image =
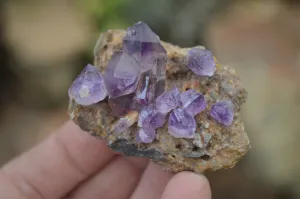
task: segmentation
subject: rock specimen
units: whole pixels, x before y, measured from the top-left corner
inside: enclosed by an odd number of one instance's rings
[[[70,101],[69,108],[70,117],[84,130],[99,138],[107,140],[108,146],[113,150],[124,155],[150,158],[164,168],[174,172],[185,170],[201,173],[207,170],[214,170],[233,167],[246,153],[251,147],[240,116],[241,105],[246,101],[247,94],[235,72],[232,68],[220,65],[211,52],[200,46],[192,48],[182,48],[160,41],[158,36],[143,22],[138,22],[126,30],[109,30],[101,35],[96,45],[94,53],[95,59],[95,67],[89,66],[94,69],[95,76],[82,72],[72,85],[69,92]],[[86,97],[83,104],[81,97]],[[92,76],[91,80],[85,80]]]

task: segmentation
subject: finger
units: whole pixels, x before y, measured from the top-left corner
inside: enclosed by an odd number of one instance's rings
[[[149,162],[149,159],[148,158],[144,158],[132,156],[123,156],[123,158],[124,158],[128,161],[132,163],[133,165],[134,166],[143,173]]]
[[[165,189],[163,193],[161,198],[164,199],[211,199],[211,193],[209,183],[207,179],[202,175],[198,175],[191,172],[182,172],[178,174],[177,174],[170,180]]]
[[[62,197],[80,183],[100,169],[104,167],[113,157],[114,153],[106,147],[104,142],[97,139],[80,130],[73,122],[68,122],[49,138],[42,143],[5,166],[1,171],[6,177],[0,179],[0,183],[5,184],[9,184],[15,187],[24,197],[34,199],[40,198],[47,199],[53,199]]]
[[[101,198],[114,199],[122,199],[129,198],[136,186],[138,182],[143,171],[147,164],[147,160],[143,159],[135,159],[131,158],[129,161],[126,157],[119,156],[114,160],[109,163],[105,168],[93,177],[87,181],[71,194],[68,198],[73,199],[80,199],[84,198],[95,199]]]
[[[151,162],[150,162],[141,179],[136,189],[133,194],[132,193],[131,199],[142,199],[140,198],[147,199],[155,199],[160,198],[161,194],[162,194],[165,187],[165,186],[171,177],[171,174],[164,171],[157,165]]]

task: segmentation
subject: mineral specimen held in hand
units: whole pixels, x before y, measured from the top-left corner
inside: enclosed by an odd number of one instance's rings
[[[112,57],[107,65],[107,67],[104,73],[104,80],[107,91],[109,96],[114,98],[117,97],[129,94],[134,92],[137,86],[138,81],[140,76],[140,70],[139,65],[134,58],[128,55],[127,53],[123,52],[116,52]]]
[[[90,105],[98,102],[102,100],[107,96],[107,92],[105,87],[103,78],[101,73],[92,65],[88,64],[83,70],[81,73],[73,83],[70,88],[69,91],[69,96],[70,98],[75,100],[77,104],[84,105]]]
[[[188,55],[188,67],[196,74],[200,76],[211,76],[214,74],[216,67],[214,59],[211,52],[205,49],[197,48],[193,48],[189,50]]]
[[[179,108],[172,111],[169,117],[168,126],[168,130],[170,134],[174,137],[179,138],[194,138],[196,129],[196,123],[194,117],[186,112],[184,109],[180,108]]]
[[[206,101],[203,95],[199,93],[192,89],[190,89],[180,94],[180,97],[181,103],[186,112],[194,116],[203,111],[206,107],[207,106]]]
[[[216,170],[233,167],[246,153],[251,147],[241,119],[240,112],[242,105],[246,100],[247,94],[234,69],[227,66],[222,66],[204,47],[186,48],[180,48],[171,44],[159,41],[159,39],[147,25],[141,22],[136,24],[127,31],[121,30],[109,30],[101,35],[94,52],[96,68],[104,74],[104,81],[109,97],[91,106],[82,105],[71,95],[69,110],[70,117],[84,130],[99,138],[107,140],[107,145],[113,150],[124,155],[150,158],[165,169],[174,172],[187,170],[199,173],[209,170]],[[157,80],[156,89],[153,101],[145,105],[136,103],[137,85],[139,80],[145,72],[151,72]],[[192,89],[197,93],[186,99],[177,107],[172,95],[168,97],[161,94],[165,92],[178,93],[172,89],[177,87],[182,96],[187,95]],[[232,106],[228,107],[223,101],[230,101]],[[121,114],[112,114],[119,109]],[[111,99],[116,99],[113,107]],[[124,97],[124,101],[120,99]]]
[[[212,105],[210,115],[218,122],[224,125],[228,125],[227,126],[232,124],[234,117],[234,112],[232,103],[229,101],[228,100],[224,101],[218,102]]]

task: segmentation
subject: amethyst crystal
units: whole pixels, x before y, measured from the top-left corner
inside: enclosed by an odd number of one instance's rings
[[[128,94],[130,95],[126,95],[115,98],[111,98],[111,96],[108,100],[109,105],[112,111],[112,115],[115,116],[122,116],[129,112],[131,110],[136,109],[133,106],[133,100],[134,94]]]
[[[136,100],[139,104],[143,105],[147,105],[153,102],[155,98],[159,95],[164,92],[165,81],[166,61],[167,56],[166,51],[162,46],[158,37],[144,22],[138,22],[128,29],[126,36],[123,39],[123,45],[126,52],[135,57],[140,65],[140,69],[143,73],[137,87],[136,92]]]
[[[88,64],[83,70],[73,83],[69,89],[68,93],[70,98],[75,100],[77,104],[84,105],[90,105],[98,102],[103,100],[107,95],[107,93],[102,75],[93,65]]]
[[[196,47],[189,50],[188,55],[188,67],[196,74],[200,76],[212,76],[214,73],[216,69],[216,65],[212,54],[211,52],[205,49],[196,48]]]
[[[204,96],[192,89],[190,89],[180,94],[180,98],[182,106],[186,111],[188,113],[194,116],[201,112],[205,109],[207,105]]]
[[[151,72],[146,72],[142,74],[137,87],[136,92],[136,100],[139,104],[143,105],[147,105],[153,102],[155,98],[156,87],[157,85],[157,80],[156,76],[152,75],[151,76]]]
[[[167,113],[173,109],[177,108],[180,104],[180,100],[179,99],[180,93],[178,89],[179,88],[174,87],[172,90],[164,92],[163,94],[156,98],[156,106],[159,111],[166,114]]]
[[[139,104],[143,105],[147,105],[153,102],[155,98],[163,93],[165,89],[165,81],[166,61],[165,59],[161,59],[151,70],[143,73],[140,78],[136,92],[136,99]]]
[[[109,96],[114,98],[132,93],[135,91],[140,75],[140,69],[139,65],[133,57],[124,52],[116,52],[112,57],[108,63],[107,67],[104,73],[104,79],[106,88]]]
[[[138,122],[138,126],[144,128],[149,128],[156,129],[162,126],[165,122],[165,115],[161,113],[157,110],[153,104],[151,104],[143,108],[139,115]]]
[[[221,101],[216,103],[212,105],[210,113],[211,117],[215,119],[218,123],[228,126],[232,124],[234,116],[234,111],[232,102],[228,100],[224,101]]]
[[[147,71],[151,69],[161,59],[164,59],[166,56],[166,51],[160,43],[159,37],[150,29],[146,23],[142,22],[137,22],[137,23],[132,26],[133,27],[128,28],[126,36],[123,39],[123,44],[124,48],[129,54],[134,56],[141,64],[141,72]]]
[[[165,90],[166,71],[166,69],[167,57],[164,58],[159,60],[156,65],[152,68],[151,73],[156,76],[157,79],[156,86],[155,96],[157,97],[162,94]]]
[[[138,131],[138,132],[136,136],[136,140],[139,144],[141,142],[146,143],[150,143],[154,141],[156,134],[155,130],[151,128],[140,128]]]
[[[181,108],[177,108],[170,113],[168,124],[169,125],[168,128],[169,133],[174,137],[179,138],[194,138],[196,129],[196,123],[194,117],[186,112],[185,110]]]

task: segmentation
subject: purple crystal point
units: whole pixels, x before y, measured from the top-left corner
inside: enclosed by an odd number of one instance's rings
[[[234,111],[232,102],[228,100],[224,101],[221,101],[216,103],[212,105],[210,113],[211,117],[215,119],[217,122],[227,126],[231,125],[233,121],[234,115]]]
[[[165,115],[161,113],[157,110],[153,104],[151,104],[143,108],[139,115],[138,122],[138,126],[144,128],[149,128],[156,129],[162,126],[165,122]]]
[[[203,95],[199,93],[192,89],[190,89],[186,91],[182,93],[181,92],[180,98],[182,106],[185,110],[185,111],[193,116],[194,116],[201,112],[206,108],[207,104],[205,99]]]
[[[169,133],[174,137],[179,138],[194,138],[196,129],[196,122],[193,116],[187,113],[184,109],[180,108],[177,108],[170,113],[168,124],[169,125],[168,128]]]
[[[136,99],[139,104],[143,105],[147,105],[152,103],[156,97],[160,95],[164,92],[165,88],[165,68],[166,63],[162,60],[159,61],[151,70],[143,73],[139,81],[138,86],[136,90]]]
[[[214,73],[216,69],[216,65],[212,54],[209,50],[203,49],[201,49],[196,47],[189,50],[188,55],[188,67],[196,74],[202,76],[212,76]]]
[[[135,91],[140,75],[140,69],[139,65],[133,57],[124,52],[119,52],[114,54],[108,63],[107,67],[104,73],[104,79],[106,88],[109,96],[114,98],[132,93]]]
[[[150,29],[146,23],[142,22],[137,22],[137,23],[132,26],[133,27],[128,28],[126,36],[123,39],[123,44],[124,48],[129,54],[134,56],[141,64],[141,70],[142,72],[150,70],[157,62],[160,58],[162,58],[166,57],[166,51],[160,43],[160,41],[157,35]]]
[[[130,95],[126,95],[115,98],[111,98],[111,96],[108,100],[109,105],[112,111],[112,115],[115,116],[122,116],[129,112],[129,111],[135,109],[131,106],[133,105],[133,100],[134,94],[128,94]]]
[[[140,128],[138,131],[137,136],[136,134],[136,139],[139,144],[141,142],[146,143],[150,143],[154,141],[156,134],[155,130],[151,128]]]
[[[180,100],[179,99],[180,93],[178,89],[179,88],[174,87],[172,90],[164,92],[163,94],[156,98],[156,106],[159,111],[166,114],[167,113],[173,109],[177,108],[180,104]]]
[[[157,80],[156,84],[156,88],[155,95],[156,97],[162,94],[165,90],[165,86],[166,72],[166,68],[167,58],[165,57],[160,59],[159,60],[156,64],[151,70],[151,74],[155,76]]]
[[[107,95],[107,93],[102,75],[93,65],[88,64],[83,70],[80,74],[75,80],[69,89],[68,93],[70,98],[74,99],[78,104],[83,105],[90,105],[98,102],[103,100]]]

